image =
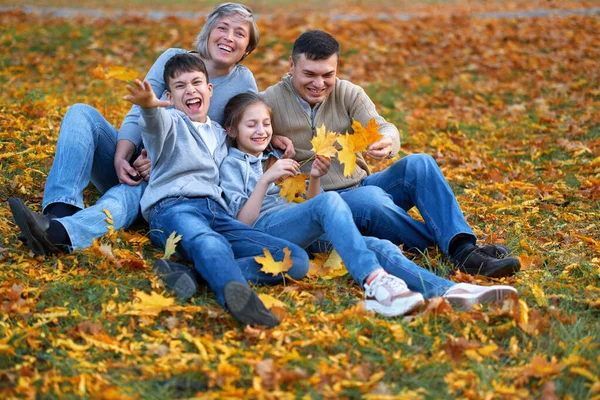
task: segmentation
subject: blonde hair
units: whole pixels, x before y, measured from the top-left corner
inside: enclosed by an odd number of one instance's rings
[[[244,54],[238,62],[240,62],[245,58],[257,47],[260,37],[258,27],[250,8],[242,4],[228,2],[221,4],[214,9],[207,17],[206,23],[198,34],[194,45],[197,51],[203,59],[210,59],[208,48],[208,43],[211,32],[219,19],[226,16],[237,16],[242,20],[249,23],[250,27],[250,36],[248,45]]]

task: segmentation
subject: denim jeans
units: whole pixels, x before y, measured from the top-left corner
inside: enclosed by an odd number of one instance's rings
[[[178,253],[184,258],[192,262],[199,273],[208,283],[216,295],[219,302],[224,305],[223,289],[228,282],[237,281],[246,284],[248,280],[253,283],[277,283],[282,281],[282,275],[272,276],[259,271],[261,267],[253,258],[263,255],[263,249],[268,249],[276,261],[281,261],[284,256],[283,249],[287,247],[291,252],[293,267],[286,273],[294,279],[301,279],[306,275],[309,265],[308,255],[303,249],[285,240],[273,237],[256,229],[250,227],[230,217],[226,210],[213,200],[206,198],[196,198],[174,197],[165,199],[154,206],[150,214],[150,237],[153,244],[164,249],[168,236],[173,232],[183,236],[178,245]]]
[[[368,249],[375,253],[380,264],[387,272],[405,281],[410,290],[421,293],[425,299],[441,296],[451,287],[457,283],[441,277],[415,264],[412,260],[408,259],[396,245],[389,241],[372,237],[364,236]]]
[[[139,215],[139,203],[145,187],[145,183],[135,186],[119,184],[113,162],[117,140],[117,130],[93,107],[83,104],[75,104],[68,110],[63,119],[57,144],[55,158],[46,182],[42,205],[44,211],[50,204],[59,202],[72,205],[82,210],[72,216],[57,219],[65,228],[71,240],[72,247],[76,249],[90,246],[95,238],[102,236],[108,232],[104,208],[112,214],[114,230],[130,226]],[[90,180],[103,195],[95,205],[84,209],[83,192]]]
[[[437,243],[447,256],[450,242],[458,234],[470,235],[475,244],[476,238],[466,220],[452,191],[435,161],[431,156],[423,154],[405,156],[385,170],[366,177],[359,188],[340,191],[341,196],[349,206],[359,230],[365,235],[389,240],[396,244],[404,244],[406,249],[422,250]],[[415,205],[423,218],[424,222],[415,219],[407,213]]]
[[[274,236],[285,239],[302,247],[307,247],[325,233],[338,253],[352,276],[361,284],[370,273],[381,267],[374,253],[367,248],[365,241],[355,225],[349,208],[338,194],[334,192],[328,192],[319,195],[312,199],[284,210],[273,212],[262,217],[254,224],[255,228]]]

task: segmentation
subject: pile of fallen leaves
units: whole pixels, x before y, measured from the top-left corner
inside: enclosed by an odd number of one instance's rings
[[[0,397],[175,398],[179,397],[248,398],[502,398],[600,398],[600,342],[597,331],[600,305],[600,95],[598,62],[600,55],[600,17],[580,15],[516,18],[482,18],[440,6],[437,10],[409,20],[382,20],[374,17],[346,20],[316,14],[276,12],[261,16],[259,23],[263,35],[258,50],[243,62],[254,72],[260,89],[275,83],[286,70],[291,43],[299,33],[315,27],[333,33],[343,45],[339,76],[364,86],[384,116],[402,130],[402,155],[424,152],[435,156],[481,243],[506,243],[520,259],[524,269],[515,277],[498,281],[461,275],[451,276],[454,281],[513,284],[520,294],[501,305],[467,312],[456,310],[440,299],[432,299],[423,311],[406,318],[384,318],[364,312],[361,288],[349,278],[336,254],[316,257],[306,280],[256,289],[283,323],[271,330],[240,326],[219,306],[206,285],[190,302],[180,303],[151,275],[150,266],[165,250],[151,247],[146,228],[111,233],[88,250],[55,257],[35,257],[19,240],[6,200],[17,195],[39,211],[45,179],[51,165],[61,120],[69,105],[80,101],[96,107],[117,127],[130,107],[121,100],[126,85],[117,78],[141,77],[166,47],[190,47],[200,24],[196,21],[174,18],[158,21],[132,15],[113,20],[83,17],[66,20],[11,11],[0,12],[0,80],[4,92],[0,102],[0,230]],[[451,266],[438,249],[414,256],[415,263],[450,277]],[[99,196],[92,187],[85,195],[89,205]],[[374,171],[388,167],[390,160],[373,164]]]

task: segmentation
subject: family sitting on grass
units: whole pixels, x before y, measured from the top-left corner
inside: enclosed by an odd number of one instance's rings
[[[452,282],[416,265],[403,255],[398,245],[417,252],[436,244],[460,271],[492,277],[510,276],[521,266],[504,245],[479,246],[435,160],[427,155],[411,155],[400,159],[382,172],[371,174],[360,153],[353,173],[347,177],[339,160],[315,155],[310,142],[321,124],[335,132],[350,132],[353,119],[365,125],[374,117],[383,138],[370,146],[365,156],[377,159],[395,156],[399,149],[399,131],[379,115],[363,88],[336,77],[340,45],[330,34],[317,30],[305,32],[295,41],[290,59],[290,73],[259,95],[252,73],[239,63],[256,48],[260,36],[250,9],[240,4],[224,3],[212,10],[196,41],[194,52],[170,48],[159,57],[143,81],[135,80],[124,99],[134,104],[118,132],[95,109],[86,105],[72,105],[62,121],[55,159],[45,186],[42,215],[33,212],[17,197],[8,202],[25,244],[36,254],[48,255],[87,247],[106,232],[104,208],[112,214],[114,229],[128,228],[140,214],[149,222],[152,243],[163,248],[172,231],[183,236],[177,247],[179,256],[193,263],[193,267],[158,259],[153,268],[181,300],[194,296],[200,277],[208,283],[219,301],[239,322],[271,327],[280,323],[247,283],[279,283],[283,277],[265,274],[254,258],[267,249],[278,262],[288,253],[294,263],[287,274],[298,281],[308,272],[309,253],[325,240],[337,250],[353,278],[365,289],[366,308],[386,316],[400,316],[421,307],[425,299],[442,296],[455,305],[468,309],[474,304],[497,302],[517,290],[505,285],[483,286]],[[307,201],[297,204],[280,197],[276,181],[301,172],[309,174]],[[84,209],[82,192],[90,180],[103,194],[96,204]],[[416,206],[425,221],[414,220],[407,211]]]

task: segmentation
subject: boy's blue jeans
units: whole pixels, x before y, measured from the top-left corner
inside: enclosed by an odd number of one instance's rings
[[[388,240],[396,244],[404,244],[406,250],[416,249],[421,250],[437,243],[442,251],[447,255],[451,240],[457,235],[464,234],[470,236],[475,245],[476,238],[465,218],[452,191],[434,159],[427,154],[417,154],[404,157],[385,170],[366,177],[358,188],[340,191],[341,196],[351,209],[354,219],[362,234]],[[415,219],[407,213],[415,205],[423,218],[424,222]]]
[[[111,214],[115,230],[128,227],[135,221],[139,214],[139,203],[146,185],[145,181],[137,186],[119,184],[113,162],[117,140],[117,130],[93,107],[83,104],[74,104],[68,111],[63,118],[54,161],[46,182],[42,205],[44,210],[50,204],[59,202],[72,205],[82,210],[72,216],[56,219],[67,229],[73,249],[89,247],[94,239],[104,235],[108,232],[104,208]],[[93,206],[84,209],[83,192],[90,180],[103,195]]]
[[[229,281],[236,281],[246,284],[248,280],[253,283],[277,283],[282,281],[282,276],[269,275],[259,271],[261,267],[254,259],[255,256],[264,256],[263,249],[268,249],[275,260],[280,262],[284,257],[283,249],[287,247],[291,252],[293,267],[286,273],[294,279],[301,279],[306,275],[309,265],[308,254],[301,248],[285,240],[271,236],[231,218],[225,209],[213,200],[206,198],[171,197],[163,200],[153,207],[150,216],[150,237],[153,244],[164,248],[169,235],[173,232],[183,236],[177,247],[180,255],[193,263],[196,269],[209,284],[220,303],[224,305],[223,288]]]
[[[404,280],[411,290],[420,292],[427,298],[443,295],[455,283],[438,276],[420,267],[405,257],[397,246],[386,240],[362,236],[354,224],[350,210],[340,196],[334,192],[326,192],[306,202],[264,216],[255,223],[254,227],[274,236],[285,239],[302,247],[307,247],[324,234],[342,258],[350,274],[361,286],[370,273],[379,268],[383,268],[390,273]]]

